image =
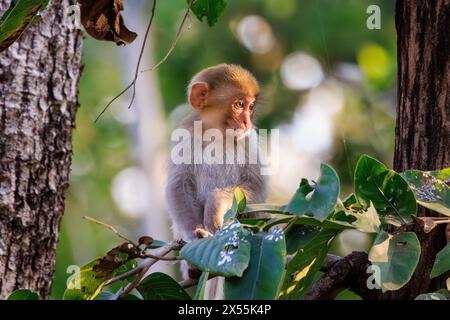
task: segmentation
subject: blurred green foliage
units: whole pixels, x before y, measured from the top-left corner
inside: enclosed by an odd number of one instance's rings
[[[242,1],[228,0],[228,5],[216,25],[211,28],[193,17],[188,20],[188,25],[171,56],[156,70],[166,115],[185,102],[185,89],[192,75],[205,67],[224,62],[241,64],[252,71],[262,84],[264,99],[258,125],[263,128],[270,128],[290,122],[301,101],[306,97],[307,91],[301,92],[290,90],[284,85],[280,76],[280,67],[285,57],[292,52],[303,51],[315,57],[321,64],[327,77],[333,75],[337,64],[343,62],[357,64],[365,77],[357,83],[343,83],[345,101],[342,110],[333,118],[334,136],[330,162],[339,174],[344,196],[352,187],[352,175],[357,159],[361,153],[367,153],[389,165],[392,161],[394,133],[396,52],[396,38],[394,22],[394,2],[390,0],[314,0],[308,1],[286,0],[252,0]],[[80,86],[80,106],[77,117],[77,126],[74,132],[74,155],[70,189],[67,194],[66,212],[63,218],[57,256],[57,265],[52,296],[57,299],[62,297],[68,275],[66,268],[71,264],[81,265],[103,254],[120,241],[108,231],[82,219],[82,215],[93,215],[106,222],[125,228],[119,230],[131,238],[139,236],[133,233],[140,221],[123,216],[115,206],[111,194],[111,181],[119,171],[133,164],[133,152],[128,129],[107,112],[96,125],[93,121],[107,101],[121,90],[124,84],[119,55],[121,48],[111,43],[98,42],[86,36],[84,47],[84,70]],[[158,1],[152,40],[155,46],[155,60],[163,56],[174,38],[186,7],[186,0]],[[239,21],[247,15],[259,15],[269,23],[276,40],[273,50],[263,54],[252,53],[240,42],[237,33]],[[381,9],[381,30],[370,30],[366,28],[367,6],[377,4]],[[140,35],[136,42],[140,43],[144,30],[135,30]],[[125,9],[133,5],[133,1],[125,1]],[[353,297],[345,294],[340,297]]]

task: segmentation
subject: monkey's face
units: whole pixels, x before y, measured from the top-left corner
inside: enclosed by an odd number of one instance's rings
[[[256,105],[257,93],[253,92],[245,92],[243,89],[231,86],[216,91],[221,92],[215,95],[213,90],[210,94],[207,107],[202,110],[202,120],[206,123],[208,127],[212,127],[218,129],[225,135],[228,128],[236,132],[238,137],[243,137],[250,133],[252,126],[252,116]]]
[[[252,128],[252,119],[259,91],[259,86],[255,78],[246,70],[238,66],[222,64],[217,66],[208,68],[202,71],[194,77],[189,86],[188,91],[188,96],[190,104],[200,113],[204,129],[218,129],[225,135],[231,130],[233,135],[238,138],[248,135]]]

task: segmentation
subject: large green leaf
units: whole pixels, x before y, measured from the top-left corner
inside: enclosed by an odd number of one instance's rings
[[[208,237],[201,239],[195,240],[185,245],[180,252],[180,256],[186,259],[192,265],[205,272],[210,272],[210,273],[227,277],[234,276],[241,276],[249,264],[250,254],[250,243],[245,238],[244,230],[237,219],[233,219],[227,223],[212,237]]]
[[[13,0],[10,6],[0,19],[0,53],[6,49],[20,37],[23,32],[35,18],[37,13],[47,6],[48,0]]]
[[[333,211],[337,202],[340,190],[339,178],[333,168],[325,164],[321,164],[321,175],[317,183],[310,185],[306,179],[302,179],[299,187],[295,194],[285,209],[285,211],[298,216],[309,216],[321,221],[325,220]]]
[[[206,20],[209,26],[212,26],[217,23],[219,17],[223,12],[227,4],[226,0],[194,0],[191,8],[193,12],[200,21],[203,21],[203,18],[206,17]],[[191,0],[187,0],[188,3]]]
[[[437,277],[438,276],[450,270],[450,243],[448,243],[436,256],[436,257],[431,274],[431,278]]]
[[[262,300],[275,299],[283,275],[286,255],[286,246],[283,233],[280,227],[276,226],[270,233],[264,232],[254,234],[250,234],[246,237],[251,244],[250,264],[241,278],[237,277],[225,278],[225,299],[230,300]]]
[[[412,215],[416,213],[417,206],[414,195],[407,182],[396,172],[387,168],[384,164],[366,155],[362,155],[359,159],[356,166],[354,179],[356,196],[364,200],[368,203],[371,201],[379,214],[383,216],[391,216],[397,223],[402,224],[408,223],[412,221]]]
[[[448,216],[450,216],[450,188],[448,184],[450,181],[450,168],[437,171],[429,171],[409,170],[400,174],[409,184],[414,193],[418,203],[427,208]]]
[[[37,294],[27,289],[20,289],[13,292],[8,296],[7,300],[39,300],[39,298]]]
[[[419,260],[421,251],[420,247],[420,243],[415,233],[411,232],[401,233],[393,236],[381,230],[376,238],[372,247],[369,253],[369,259],[373,265],[378,267],[380,272],[380,285],[383,292],[397,290],[406,284],[411,278],[415,270]]]
[[[144,299],[145,300],[191,300],[191,298],[187,292],[172,278],[166,274],[159,272],[155,272],[146,277],[137,288],[137,289]]]
[[[304,294],[305,294],[312,284],[315,278],[317,273],[320,269],[330,247],[333,238],[341,231],[336,229],[324,229],[316,235],[303,249],[299,250],[292,260],[288,263],[286,273],[283,282],[282,289],[279,294],[279,299],[299,299]]]
[[[287,253],[290,254],[296,253],[300,249],[304,248],[304,246],[312,240],[320,231],[320,227],[316,226],[298,224],[294,224],[286,233],[286,243]]]

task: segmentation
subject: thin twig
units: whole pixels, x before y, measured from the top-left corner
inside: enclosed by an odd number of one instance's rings
[[[83,219],[93,222],[104,227],[108,229],[121,238],[127,242],[132,244],[137,247],[139,245],[137,245],[131,240],[127,238],[118,232],[116,228],[111,225],[108,224],[91,217],[87,216],[83,216]]]
[[[144,258],[149,258],[158,260],[167,261],[176,261],[185,260],[181,257],[177,256],[171,257],[159,256],[147,253],[143,253],[141,256],[141,258],[146,259]]]
[[[154,18],[156,5],[156,0],[153,0],[153,4],[152,9],[150,20],[147,27],[144,38],[142,46],[140,52],[137,64],[136,66],[134,78],[132,84],[133,82],[133,92],[132,96],[128,109],[131,108],[132,105],[134,101],[136,92],[136,83],[139,73],[139,71],[140,65],[145,48],[146,43],[152,23]]]
[[[100,117],[104,114],[111,104],[126,92],[132,87],[133,89],[132,99],[128,108],[130,108],[135,98],[136,88],[135,89],[137,78],[138,78],[140,65],[144,50],[145,50],[146,43],[150,29],[153,23],[155,13],[156,5],[156,0],[153,0],[153,4],[151,14],[151,16],[148,24],[140,51],[140,53],[136,67],[134,78],[132,82],[123,90],[110,101],[103,109],[97,117],[94,122],[96,123]]]
[[[175,48],[179,39],[185,23],[189,15],[191,8],[192,4],[194,0],[190,0],[188,7],[185,13],[181,23],[178,29],[176,36],[169,49],[160,61],[150,68],[141,71],[141,73],[149,71],[152,71],[159,67],[162,63],[164,63]]]
[[[155,255],[159,259],[148,258],[142,262],[139,266],[132,270],[137,270],[133,274],[139,273],[132,283],[128,284],[125,288],[120,294],[120,296],[124,296],[138,286],[145,275],[152,265],[161,260],[159,258],[164,256],[172,251],[178,251],[183,247],[186,242],[180,239],[181,240],[176,240],[156,250]]]
[[[120,294],[120,296],[124,296],[130,292],[139,285],[142,279],[145,275],[151,266],[152,265],[147,265],[142,268],[139,273],[133,281],[133,282],[128,284]],[[156,259],[154,263],[156,263],[157,260]]]
[[[130,270],[112,278],[109,281],[108,280],[106,285],[108,285],[118,281],[123,280],[129,277],[138,273],[143,269],[141,268],[143,267],[139,266],[135,268],[131,270]]]
[[[133,83],[130,83],[129,85],[118,94],[111,100],[108,103],[102,110],[99,114],[94,121],[95,124],[103,114],[104,114],[111,104],[121,96],[133,86]]]
[[[287,231],[294,225],[297,220],[297,217],[293,217],[287,224],[282,227],[283,232],[286,234]]]

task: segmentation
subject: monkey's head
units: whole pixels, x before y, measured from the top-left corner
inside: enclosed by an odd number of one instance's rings
[[[225,134],[226,129],[242,130],[244,135],[248,134],[252,127],[252,118],[259,93],[259,86],[257,81],[253,75],[247,70],[237,65],[227,64],[221,64],[205,69],[196,74],[192,79],[188,87],[188,100],[192,107],[199,112],[205,129],[213,128],[218,129]]]

